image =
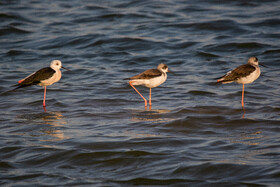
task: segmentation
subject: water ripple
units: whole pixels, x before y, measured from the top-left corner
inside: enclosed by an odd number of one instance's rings
[[[241,0],[233,1],[179,1],[166,0],[143,1],[139,0],[117,1],[40,1],[36,0],[16,1],[0,1],[0,55],[1,59],[0,88],[0,140],[0,155],[1,185],[24,186],[129,186],[133,185],[212,186],[277,186],[279,182],[279,127],[280,121],[278,68],[279,52],[279,0],[246,2]],[[62,79],[47,88],[46,113],[42,107],[43,89],[37,86],[11,91],[11,85],[38,69],[45,67],[54,59],[59,59],[70,71],[62,71]],[[167,82],[152,90],[152,106],[145,108],[143,100],[124,79],[135,75],[149,69],[156,68],[159,63],[166,63],[174,74],[168,73]],[[237,66],[246,63],[249,56],[257,56],[260,62],[268,67],[261,67],[262,75],[253,83],[245,86],[245,109],[241,107],[241,85],[236,84],[216,85],[216,79]],[[140,86],[136,88],[148,99],[149,89]]]

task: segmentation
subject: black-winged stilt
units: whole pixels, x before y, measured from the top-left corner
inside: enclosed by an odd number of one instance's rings
[[[224,84],[234,82],[236,82],[243,85],[242,88],[242,99],[241,103],[243,108],[244,108],[244,84],[248,84],[253,82],[254,81],[260,76],[261,72],[259,66],[258,58],[254,57],[250,57],[247,64],[241,65],[234,69],[235,70],[230,71],[226,74],[217,80],[218,83],[222,83]]]
[[[53,84],[53,83],[58,82],[61,78],[61,73],[60,68],[62,68],[67,69],[63,67],[61,61],[59,60],[54,60],[50,63],[50,67],[46,67],[39,70],[31,74],[18,82],[19,83],[13,86],[18,86],[16,89],[33,85],[39,85],[44,87],[44,95],[43,104],[44,108],[46,106],[45,102],[46,96],[46,87]]]
[[[159,64],[157,68],[158,69],[150,69],[143,72],[135,76],[126,79],[130,80],[129,83],[135,90],[143,99],[145,103],[145,108],[147,105],[147,100],[142,95],[133,85],[142,85],[147,87],[150,88],[149,103],[150,107],[152,105],[151,100],[151,88],[154,88],[160,85],[166,81],[167,77],[166,71],[167,72],[171,72],[168,70],[168,66],[164,64]]]

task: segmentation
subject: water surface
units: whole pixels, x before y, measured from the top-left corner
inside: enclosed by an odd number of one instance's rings
[[[0,123],[0,184],[7,186],[28,186],[33,185],[52,186],[130,186],[134,185],[211,186],[278,186],[280,182],[280,157],[279,138],[280,126],[279,75],[280,1],[275,0],[263,1],[200,1],[162,0],[144,1],[140,0],[114,1],[44,1],[32,0],[20,1],[0,1],[0,93]],[[143,99],[123,79],[155,67],[162,62],[167,64],[176,75],[168,74],[167,82],[152,90],[153,107],[145,110]],[[45,67],[54,59],[59,59],[70,71],[62,70],[63,76],[59,82],[47,88],[46,112],[42,108],[43,89],[37,86],[6,92],[19,80],[38,69]],[[217,85],[214,80],[231,69],[246,62],[249,56],[256,56],[267,68],[261,67],[262,74],[254,83],[245,86],[245,114],[241,107],[241,94],[242,86],[237,84]],[[149,88],[137,87],[144,96],[148,99]]]

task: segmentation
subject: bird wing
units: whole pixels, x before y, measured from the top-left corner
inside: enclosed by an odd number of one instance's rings
[[[217,81],[220,82],[230,82],[235,81],[243,77],[245,77],[249,75],[257,69],[253,66],[249,64],[245,64],[240,66],[239,66],[233,70],[229,72],[223,76]]]
[[[47,68],[43,68],[31,74],[25,78],[19,81],[20,82],[16,85],[14,86],[20,86],[17,88],[24,87],[38,84],[42,81],[48,79],[53,76],[53,75],[56,71],[49,67],[45,67]]]
[[[151,69],[144,71],[144,72],[137,75],[129,78],[130,80],[141,79],[149,79],[163,75],[162,74],[162,72],[157,69]]]

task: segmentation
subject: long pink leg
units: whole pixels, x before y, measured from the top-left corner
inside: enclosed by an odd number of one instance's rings
[[[244,85],[243,83],[242,90],[242,99],[241,104],[242,102],[242,106],[244,109]]]
[[[46,105],[45,104],[46,92],[46,85],[44,88],[44,96],[43,105],[45,108]]]
[[[150,89],[149,102],[150,107],[152,105],[151,100],[151,87]]]
[[[129,83],[135,90],[143,99],[145,103],[145,108],[147,105],[147,101],[140,93],[136,88],[132,85],[133,81],[130,81]]]

